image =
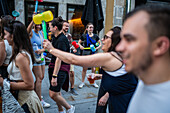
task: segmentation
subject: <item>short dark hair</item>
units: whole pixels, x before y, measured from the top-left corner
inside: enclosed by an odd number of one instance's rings
[[[111,36],[111,46],[108,50],[108,52],[112,51],[116,52],[116,47],[121,40],[120,36],[121,28],[117,26],[114,27],[108,31],[113,31],[112,35]]]
[[[69,23],[67,20],[63,20],[63,24],[64,22]]]
[[[149,40],[154,40],[160,36],[165,36],[169,38],[170,41],[170,30],[169,32],[170,28],[170,7],[165,5],[164,6],[155,4],[154,5],[148,4],[150,5],[146,5],[138,7],[128,14],[126,15],[125,20],[132,16],[140,11],[142,11],[146,12],[149,16],[149,20],[145,27],[146,27],[146,31],[148,32]]]
[[[34,55],[30,39],[25,25],[19,21],[13,21],[4,26],[4,30],[5,30],[11,34],[12,36],[13,34],[13,42],[14,44],[13,49],[12,56],[10,60],[10,62],[14,59],[16,58],[17,54],[21,52],[23,50],[27,51],[31,56],[33,64],[35,60],[34,59]]]
[[[56,18],[54,18],[51,22],[53,27],[56,26],[60,32],[61,29],[62,31],[63,21],[63,20],[61,16],[60,16]]]

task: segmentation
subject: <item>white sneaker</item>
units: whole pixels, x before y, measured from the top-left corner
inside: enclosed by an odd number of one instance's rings
[[[74,113],[75,109],[75,106],[71,105],[71,107],[68,111],[67,109],[67,113]]]
[[[95,83],[93,84],[92,85],[96,88],[100,87]]]
[[[82,88],[85,84],[82,82],[79,86],[79,88]]]
[[[50,104],[46,102],[43,100],[41,100],[41,103],[44,108],[46,108],[50,107]]]

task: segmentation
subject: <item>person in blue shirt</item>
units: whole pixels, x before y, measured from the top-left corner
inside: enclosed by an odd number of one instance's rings
[[[34,49],[34,54],[38,55],[38,58],[40,58],[36,60],[33,65],[33,72],[35,76],[36,79],[35,84],[35,91],[37,94],[40,100],[43,107],[50,107],[50,104],[44,101],[41,97],[42,97],[41,94],[41,88],[42,80],[44,79],[45,69],[45,58],[42,62],[41,59],[40,61],[41,55],[45,50],[44,48],[43,50],[42,43],[44,41],[42,29],[41,31],[41,25],[35,25],[33,21],[34,20],[32,20],[27,29],[28,33],[30,34],[30,38],[32,46],[33,46],[35,42],[37,46],[38,44],[38,50],[35,51]],[[33,30],[32,28],[33,26]]]

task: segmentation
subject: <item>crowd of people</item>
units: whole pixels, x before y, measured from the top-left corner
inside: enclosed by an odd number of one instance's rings
[[[79,39],[78,44],[84,55],[80,56],[73,54],[78,51],[72,45],[73,40],[71,35],[68,31],[69,27],[69,22],[65,20],[60,16],[49,22],[49,30],[52,35],[52,41],[44,40],[40,25],[35,25],[32,20],[27,29],[24,24],[19,21],[15,21],[12,16],[8,15],[1,18],[0,25],[0,85],[3,90],[4,80],[8,80],[10,85],[11,92],[25,113],[44,113],[43,107],[50,107],[50,104],[43,100],[41,94],[41,86],[45,71],[45,59],[40,62],[36,59],[36,55],[42,56],[43,52],[47,51],[52,54],[51,61],[48,67],[48,76],[50,85],[49,90],[49,95],[56,103],[59,113],[74,113],[76,108],[65,100],[61,93],[61,89],[69,92],[69,82],[71,83],[70,92],[75,95],[78,95],[74,87],[74,65],[83,66],[82,75],[82,82],[79,86],[80,89],[85,85],[84,83],[87,69],[91,68],[95,79],[101,79],[96,105],[96,113],[106,113],[107,105],[110,113],[169,113],[170,111],[169,105],[170,93],[170,32],[170,8],[165,6],[153,5],[146,5],[135,9],[126,15],[122,29],[120,27],[116,26],[110,29],[102,38],[93,33],[93,29],[95,26],[91,23],[87,24],[84,34]],[[0,108],[1,112],[7,112],[8,108],[13,108],[12,104],[10,107]],[[95,67],[100,67],[100,74],[94,74],[95,71]],[[100,47],[104,51],[101,53],[96,53]],[[95,51],[88,49],[92,44],[95,49]],[[95,82],[93,86],[97,88],[99,87]],[[33,49],[36,45],[38,50]]]

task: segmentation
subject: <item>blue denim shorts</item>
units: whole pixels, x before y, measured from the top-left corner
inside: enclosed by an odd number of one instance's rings
[[[45,65],[45,60],[41,63],[34,63],[33,66],[38,66]]]

